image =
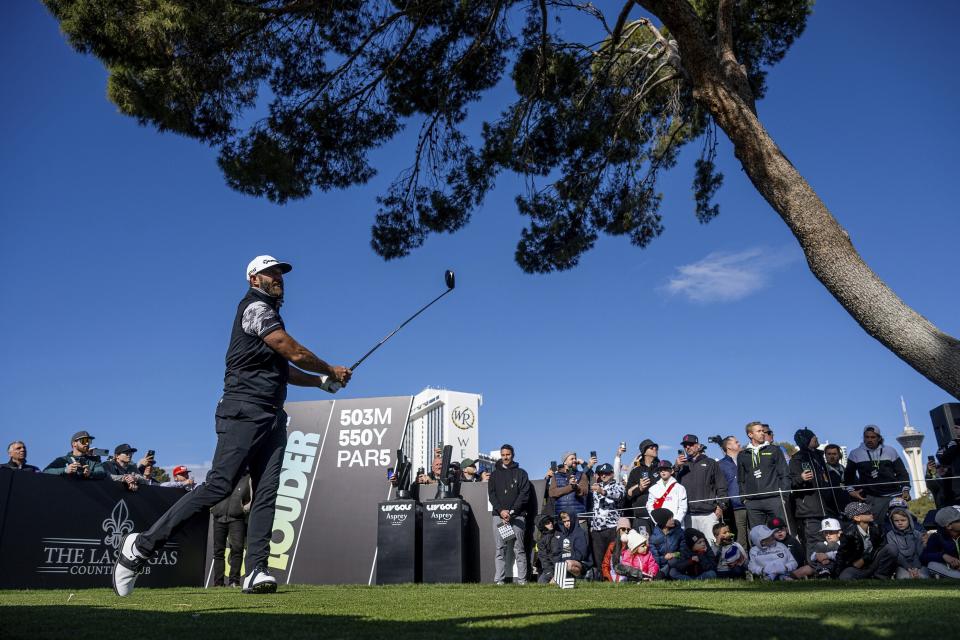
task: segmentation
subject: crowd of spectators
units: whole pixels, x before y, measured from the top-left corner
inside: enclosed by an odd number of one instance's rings
[[[183,465],[173,466],[169,479],[159,481],[155,453],[152,449],[134,463],[134,455],[139,451],[128,443],[117,444],[111,457],[108,450],[93,448],[94,436],[84,429],[73,434],[70,441],[71,451],[54,459],[42,469],[27,463],[27,448],[23,441],[14,441],[8,445],[9,460],[3,467],[29,472],[53,475],[76,481],[114,481],[120,483],[126,490],[134,492],[142,486],[157,486],[191,491],[196,484],[189,468]],[[240,586],[241,578],[240,574],[244,552],[247,516],[252,500],[252,488],[249,475],[244,475],[232,494],[210,509],[214,521],[213,534],[213,581],[215,586]],[[229,547],[229,576],[225,576],[225,551]]]
[[[494,515],[496,583],[506,582],[506,556],[516,557],[517,582],[550,583],[562,562],[566,578],[620,582],[661,580],[746,579],[751,580],[960,578],[960,444],[954,440],[928,459],[926,481],[936,505],[920,520],[910,511],[910,476],[896,448],[885,444],[879,426],[866,425],[860,445],[851,451],[844,465],[841,446],[822,445],[812,429],[797,429],[791,454],[774,441],[774,432],[766,423],[752,422],[745,426],[746,447],[735,436],[709,438],[720,447],[719,460],[708,456],[696,433],[684,435],[675,459],[661,458],[659,444],[645,438],[631,464],[622,464],[627,448],[622,442],[612,463],[600,463],[594,451],[585,461],[572,451],[564,451],[545,473],[546,487],[535,525],[533,565],[528,572],[522,545],[525,497],[517,493],[516,477],[528,478],[517,465],[510,444],[501,449],[501,459],[492,470],[488,492]],[[501,492],[512,486],[507,509]]]

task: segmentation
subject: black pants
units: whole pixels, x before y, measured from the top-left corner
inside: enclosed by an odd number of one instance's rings
[[[145,555],[150,556],[157,551],[194,515],[204,512],[230,494],[248,466],[251,477],[253,497],[247,529],[248,546],[246,566],[249,572],[259,565],[267,565],[283,453],[286,445],[286,415],[283,410],[240,401],[223,399],[218,405],[216,412],[216,429],[218,440],[210,471],[205,482],[179,500],[147,531],[138,538],[137,547]]]
[[[850,566],[841,571],[838,577],[841,580],[850,580],[870,578],[891,578],[896,570],[898,553],[893,544],[888,544],[883,546],[879,552],[876,552],[872,562],[860,569]]]
[[[228,546],[230,551],[229,563],[230,567],[229,578],[230,583],[238,583],[240,579],[247,525],[245,519],[233,519],[224,522],[215,516],[213,527],[213,586],[224,586],[225,551]]]
[[[786,513],[782,502],[779,496],[762,498],[748,498],[743,500],[746,507],[749,524],[751,528],[761,524],[766,524],[769,518],[776,516],[787,522]]]
[[[593,555],[593,565],[602,575],[602,565],[605,553],[610,543],[616,539],[617,532],[617,528],[609,528],[590,532],[590,538]]]

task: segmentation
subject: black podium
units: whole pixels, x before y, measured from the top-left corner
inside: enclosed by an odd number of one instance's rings
[[[422,577],[424,583],[462,583],[471,579],[467,572],[469,504],[460,498],[423,500],[422,547]]]
[[[421,520],[422,508],[413,499],[403,499],[378,503],[378,512],[376,579],[376,584],[393,584],[421,582],[420,550],[421,546]]]

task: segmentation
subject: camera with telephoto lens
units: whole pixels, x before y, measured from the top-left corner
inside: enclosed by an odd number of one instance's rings
[[[719,435],[716,435],[708,437],[708,442],[714,443],[721,447],[722,449],[722,444],[723,438]]]
[[[98,457],[109,456],[109,452],[107,449],[91,448],[88,451],[88,455],[94,457]]]

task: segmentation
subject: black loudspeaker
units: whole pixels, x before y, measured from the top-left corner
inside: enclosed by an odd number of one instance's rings
[[[960,438],[960,403],[945,403],[931,410],[930,415],[939,449],[943,448],[951,441]]]
[[[469,504],[460,498],[423,500],[422,566],[423,583],[462,583],[467,581],[468,536]]]
[[[378,505],[377,551],[376,562],[376,584],[397,584],[421,582],[421,508],[416,501],[403,499],[383,502]]]

